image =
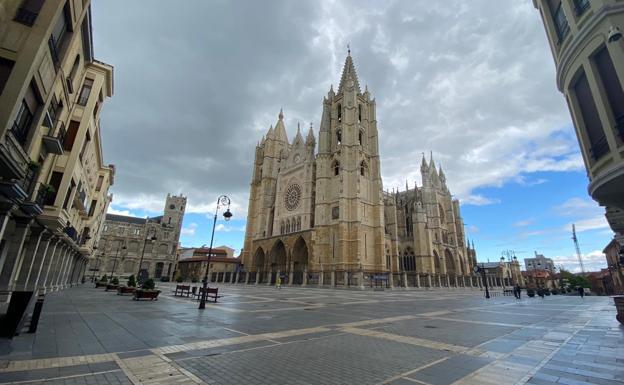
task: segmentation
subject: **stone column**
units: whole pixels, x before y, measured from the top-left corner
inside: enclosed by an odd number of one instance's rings
[[[53,237],[50,242],[45,258],[44,265],[40,273],[39,277],[37,281],[37,286],[43,293],[47,292],[47,291],[51,278],[50,274],[56,264],[62,249],[62,242],[58,237]]]
[[[416,275],[416,287],[419,288],[421,287],[420,279],[420,275],[418,272]]]
[[[321,272],[319,274],[318,286],[323,286],[324,284],[324,273],[322,269]]]
[[[48,286],[50,290],[55,290],[58,286],[58,280],[60,279],[60,275],[63,267],[66,262],[69,253],[70,247],[63,243],[61,247],[60,253],[58,257],[57,262],[53,268],[49,277]]]
[[[446,278],[446,284],[449,289],[450,287],[450,277],[447,273]]]
[[[364,272],[360,270],[358,273],[358,285],[361,290],[365,289],[364,288]]]
[[[37,252],[40,245],[41,238],[45,231],[45,228],[32,226],[30,230],[30,238],[25,248],[24,256],[21,268],[20,268],[16,283],[15,290],[26,291],[28,282],[30,277],[34,271],[38,270],[38,266],[35,265],[36,261]]]
[[[5,230],[8,223],[8,221],[11,216],[11,212],[15,206],[13,203],[5,202],[1,202],[0,205],[0,239],[3,239]]]
[[[432,287],[432,283],[431,274],[429,273],[427,273],[427,278],[428,288],[430,289]]]
[[[255,285],[258,285],[260,280],[261,274],[262,273],[258,270],[256,270],[255,281]]]
[[[335,274],[336,274],[335,270],[332,270],[331,273],[331,278],[330,285],[331,287],[335,287]]]
[[[63,258],[58,270],[56,271],[55,288],[57,290],[63,287],[61,285],[65,270],[68,263],[70,262],[73,251],[70,246],[67,246],[66,251]]]
[[[266,273],[267,275],[267,280],[266,285],[269,286],[271,285],[272,269],[271,269]]]
[[[75,268],[79,261],[79,254],[76,252],[72,252],[69,259],[68,263],[66,267],[64,275],[62,279],[61,286],[62,288],[66,288],[72,282],[70,282],[73,271],[74,272]]]
[[[31,222],[31,218],[23,218],[15,217],[15,231],[7,240],[7,245],[8,249],[6,255],[5,260],[1,268],[0,279],[0,290],[13,290],[13,287],[18,274],[26,236]]]
[[[408,288],[407,272],[403,272],[403,286],[404,288]]]
[[[345,270],[343,273],[343,287],[348,287],[349,285],[349,273]]]
[[[441,277],[438,273],[437,278],[437,283],[438,287],[442,288],[440,287],[442,287]]]
[[[303,273],[302,283],[301,286],[306,286],[308,282],[308,275],[307,268],[308,267],[304,268]]]
[[[52,234],[46,231],[42,233],[39,246],[37,250],[33,264],[33,268],[28,278],[26,285],[26,290],[31,290],[33,291],[37,289],[37,284],[43,270],[45,275],[44,267],[46,269],[49,264],[49,260],[51,251],[53,249],[53,245],[51,245],[52,239]]]

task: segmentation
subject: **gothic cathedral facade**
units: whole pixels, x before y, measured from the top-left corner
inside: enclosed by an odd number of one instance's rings
[[[242,261],[248,282],[272,284],[279,275],[288,284],[313,284],[338,286],[383,284],[397,286],[467,286],[477,282],[471,271],[477,259],[474,249],[465,240],[464,227],[457,200],[453,200],[447,187],[444,173],[436,168],[433,159],[428,162],[423,158],[421,169],[423,185],[406,191],[384,192],[381,177],[376,105],[367,88],[362,92],[350,53],[346,59],[337,93],[332,87],[323,101],[323,110],[317,142],[311,125],[304,139],[299,126],[292,144],[288,140],[281,110],[275,127],[271,126],[256,148]]]

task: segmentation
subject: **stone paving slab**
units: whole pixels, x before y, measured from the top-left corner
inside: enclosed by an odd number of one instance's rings
[[[624,329],[614,319],[614,308],[609,298],[552,296],[543,300],[501,297],[485,300],[477,290],[421,290],[365,291],[288,287],[277,290],[271,287],[223,285],[224,300],[199,311],[197,301],[172,296],[169,291],[174,284],[162,285],[163,293],[157,302],[138,302],[88,287],[79,287],[48,295],[37,335],[22,335],[11,341],[0,341],[0,383],[23,381],[63,384],[198,384],[430,384],[617,384],[624,385]]]

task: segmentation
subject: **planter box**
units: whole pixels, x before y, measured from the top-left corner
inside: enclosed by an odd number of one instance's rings
[[[616,319],[622,324],[624,324],[624,296],[615,296],[613,297],[617,312]]]
[[[96,282],[95,285],[96,288],[102,288],[102,287],[106,288],[108,285],[108,283],[106,282]]]
[[[108,284],[106,287],[106,291],[116,291],[119,285],[112,284]]]
[[[133,294],[134,293],[136,289],[135,287],[123,286],[119,286],[117,289],[118,295],[131,294]]]
[[[160,292],[160,290],[151,290],[137,289],[134,291],[134,295],[133,300],[139,300],[144,299],[157,300],[157,298]]]

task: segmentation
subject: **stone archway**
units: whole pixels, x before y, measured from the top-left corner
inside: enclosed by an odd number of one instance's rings
[[[260,247],[259,246],[254,255],[254,262],[253,262],[256,269],[256,277],[258,283],[261,283],[266,268],[265,263],[266,263],[264,250]]]
[[[304,272],[307,268],[308,262],[308,248],[305,240],[300,236],[295,243],[293,247],[292,255],[293,263],[293,284],[303,284],[303,276]]]
[[[464,262],[463,258],[461,254],[458,254],[457,274],[460,275],[466,275],[470,274],[468,272],[464,272]]]
[[[287,273],[287,251],[285,246],[282,240],[278,240],[273,246],[270,253],[271,259],[271,272],[272,270],[271,279],[271,285],[276,281],[276,275],[278,271],[282,274]]]
[[[441,274],[441,269],[440,258],[437,252],[434,249],[433,253],[434,263],[435,273],[437,274]]]
[[[444,253],[445,255],[445,259],[446,269],[447,275],[455,275],[456,273],[456,265],[452,254],[449,249],[445,249]]]

